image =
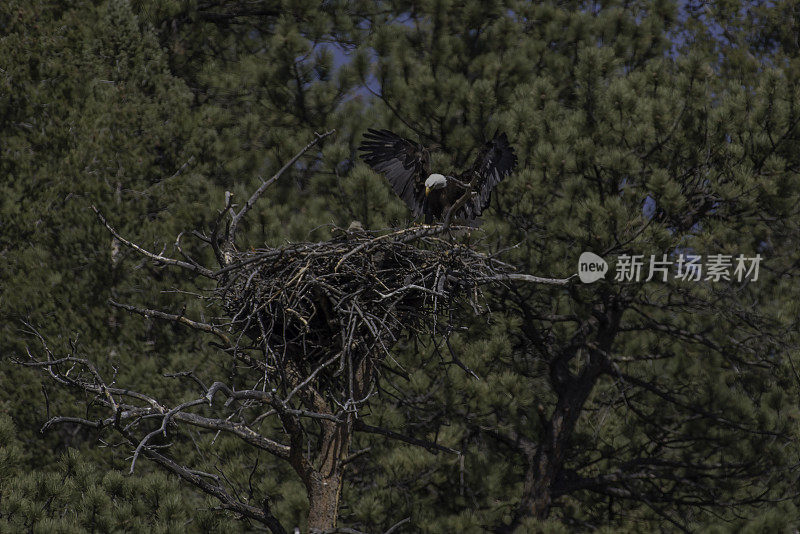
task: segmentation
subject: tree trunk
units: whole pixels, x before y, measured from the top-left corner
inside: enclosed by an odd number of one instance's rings
[[[352,426],[348,416],[348,421],[343,423],[323,422],[323,432],[320,452],[317,458],[317,466],[304,476],[309,502],[308,528],[311,533],[334,529],[336,525],[344,470],[344,463],[349,447],[352,430]]]
[[[589,350],[589,359],[576,376],[569,372],[567,364],[578,352],[572,351],[551,362],[551,378],[558,395],[558,400],[549,421],[545,426],[543,439],[536,452],[528,454],[523,494],[513,526],[517,524],[522,517],[529,516],[546,520],[551,510],[554,488],[564,466],[564,461],[575,426],[598,379],[609,367],[607,356],[617,332],[622,311],[613,306],[601,322],[597,337],[599,350]]]
[[[582,403],[588,394],[588,390],[584,390],[578,399],[558,403],[545,434],[545,438],[536,453],[528,457],[525,481],[523,488],[523,497],[518,513],[520,517],[530,516],[545,520],[549,515],[552,503],[552,491],[553,485],[562,467],[567,442],[573,430],[579,410],[575,410],[575,404]]]
[[[323,477],[318,473],[313,474],[307,486],[309,502],[308,527],[310,533],[320,532],[335,529],[338,516],[339,501],[342,483],[342,473],[338,471],[330,476]]]
[[[284,424],[292,440],[290,460],[295,470],[301,477],[305,485],[309,502],[307,525],[309,533],[329,531],[336,528],[344,472],[353,430],[354,413],[337,414],[344,419],[339,421],[325,420],[317,420],[322,430],[318,446],[311,456],[306,456],[303,451],[308,436],[296,416],[285,417]],[[351,374],[351,399],[360,399],[366,396],[373,379],[371,358],[363,357],[357,363]],[[327,404],[319,391],[309,387],[299,394],[308,408],[319,413],[333,416],[337,415]]]

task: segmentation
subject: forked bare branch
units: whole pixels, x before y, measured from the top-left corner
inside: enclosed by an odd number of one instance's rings
[[[96,206],[92,205],[92,209],[96,214],[100,221],[113,236],[126,246],[147,257],[153,260],[166,265],[178,266],[189,271],[197,273],[209,278],[213,278],[213,271],[199,265],[167,257],[160,254],[153,253],[133,242],[124,238],[108,223],[106,219]]]

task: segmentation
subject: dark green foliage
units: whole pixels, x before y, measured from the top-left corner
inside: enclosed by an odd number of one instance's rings
[[[228,532],[235,526],[221,513],[209,510],[210,503],[201,497],[182,494],[176,481],[160,473],[131,477],[115,470],[105,471],[87,460],[73,448],[53,459],[53,465],[36,471],[26,469],[32,460],[16,436],[16,430],[8,415],[0,414],[0,521],[0,532],[55,532],[59,533],[112,532],[140,533],[151,532]]]
[[[203,338],[172,324],[132,316],[108,306],[108,298],[178,313],[185,300],[173,292],[209,289],[173,270],[153,266],[111,239],[88,208],[95,204],[121,233],[148,247],[178,257],[172,243],[181,230],[186,252],[210,260],[210,250],[187,234],[209,229],[228,189],[238,203],[319,132],[336,127],[338,133],[271,187],[244,223],[239,248],[331,237],[328,225],[360,220],[368,229],[406,224],[410,215],[381,178],[357,160],[356,148],[366,127],[388,128],[420,142],[440,145],[434,164],[461,169],[496,129],[507,133],[520,160],[519,171],[499,186],[483,219],[481,248],[512,248],[503,257],[523,272],[562,278],[575,272],[578,255],[588,249],[614,262],[618,254],[762,254],[761,278],[752,284],[653,282],[637,284],[606,281],[587,286],[500,285],[486,290],[487,314],[458,309],[471,328],[442,340],[404,340],[393,350],[408,379],[390,374],[366,421],[463,451],[463,456],[436,454],[378,436],[359,434],[351,450],[370,447],[347,470],[340,522],[368,532],[380,532],[408,516],[405,532],[708,531],[781,531],[797,524],[798,318],[799,70],[793,2],[494,2],[437,0],[418,2],[177,2],[129,1],[29,2],[10,0],[0,4],[0,366],[0,531],[228,531],[249,527],[141,459],[134,476],[124,475],[132,447],[96,448],[98,435],[69,425],[40,434],[41,425],[53,414],[88,416],[82,399],[12,361],[38,345],[25,323],[36,326],[56,349],[80,333],[79,351],[119,383],[176,403],[198,396],[191,383],[161,375],[192,368],[204,382],[236,375],[235,366]],[[219,465],[239,491],[273,495],[272,510],[285,526],[304,525],[307,503],[302,484],[289,467],[228,437],[176,431],[170,453],[210,472]],[[188,317],[216,313],[189,299]],[[555,468],[552,482],[541,481],[543,458]],[[479,376],[477,380],[453,362],[450,352]],[[569,421],[568,431],[553,435],[559,417]]]

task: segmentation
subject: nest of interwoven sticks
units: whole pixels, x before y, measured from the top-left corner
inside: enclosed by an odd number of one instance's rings
[[[414,227],[380,234],[336,229],[339,237],[321,242],[294,243],[283,247],[236,253],[220,281],[218,293],[232,321],[232,331],[245,334],[251,347],[256,346],[262,350],[271,366],[282,371],[290,360],[297,376],[292,382],[320,371],[318,366],[327,362],[333,373],[345,366],[345,361],[367,359],[374,361],[387,356],[392,345],[404,334],[448,333],[451,310],[464,304],[480,309],[480,285],[513,270],[510,266],[489,255],[477,251],[450,236],[459,228]]]

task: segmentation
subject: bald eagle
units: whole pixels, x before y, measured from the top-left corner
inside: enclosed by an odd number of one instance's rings
[[[472,224],[489,205],[492,189],[514,170],[517,160],[505,134],[496,135],[482,147],[474,164],[466,172],[445,174],[430,172],[430,151],[417,143],[401,137],[391,131],[369,129],[359,149],[364,152],[361,157],[375,171],[384,174],[395,192],[410,208],[415,218],[424,215],[426,223],[444,219],[451,207],[456,204],[470,188],[472,192],[461,205],[450,216]]]

